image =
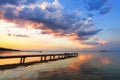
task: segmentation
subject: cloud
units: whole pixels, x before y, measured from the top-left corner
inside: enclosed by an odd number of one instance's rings
[[[18,34],[13,34],[9,33],[6,35],[10,36],[19,37],[30,37],[28,35]]]
[[[94,15],[96,13],[100,13],[98,14],[102,15],[106,14],[110,12],[112,8],[108,3],[110,0],[85,0],[86,7],[88,11],[93,11]],[[88,16],[91,16],[91,13],[88,13]],[[92,14],[92,16],[93,16],[93,15]]]
[[[107,7],[102,9],[101,9],[99,13],[103,15],[109,13],[111,11],[112,7]]]
[[[89,10],[97,10],[101,9],[103,5],[109,1],[110,0],[86,0],[87,8]]]
[[[17,24],[19,24],[19,20],[21,22],[22,20],[23,24],[28,24],[26,23],[32,22],[28,25],[33,25],[32,27],[36,29],[37,29],[41,30],[42,34],[46,34],[53,35],[57,37],[66,37],[72,40],[76,40],[81,42],[82,41],[88,40],[93,36],[103,30],[95,27],[95,25],[92,20],[93,19],[92,15],[87,17],[83,19],[81,14],[79,13],[81,12],[80,10],[76,10],[72,12],[64,12],[64,7],[60,4],[58,0],[54,0],[52,3],[44,1],[43,3],[37,5],[37,4],[32,6],[27,4],[32,4],[36,2],[38,0],[20,0],[22,1],[16,0],[2,0],[0,3],[2,5],[6,5],[8,6],[2,6],[4,11],[3,17],[4,15],[5,19],[7,19]],[[104,14],[108,12],[110,10],[103,8],[105,10],[103,10],[100,8],[109,0],[89,0],[88,5],[88,10],[97,10],[101,9],[100,15],[101,14]],[[25,35],[21,35],[21,34],[16,36],[24,37],[28,37]],[[8,5],[9,3],[11,5]]]
[[[78,32],[78,36],[85,36],[94,35],[98,33],[98,32],[102,30],[103,29],[97,29],[99,30],[87,31],[80,31]]]
[[[28,35],[18,34],[13,36],[20,37],[28,37]]]
[[[120,45],[119,41],[114,41],[116,42],[111,41],[112,42],[108,42],[106,45],[102,45],[94,48],[96,50],[102,50],[115,51],[120,51]]]
[[[96,38],[91,41],[87,41],[83,42],[83,44],[90,45],[103,45],[108,43],[108,41],[102,40],[98,40],[100,39]]]
[[[30,4],[35,3],[37,0],[0,0],[0,6],[3,5],[9,4],[19,6],[17,5]]]
[[[10,4],[15,5],[19,5],[20,4],[20,0],[1,0],[0,3],[0,5]]]

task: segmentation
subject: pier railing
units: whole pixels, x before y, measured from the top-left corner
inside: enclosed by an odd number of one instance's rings
[[[62,54],[46,54],[32,55],[24,55],[10,56],[0,56],[0,59],[7,59],[16,58],[20,58],[20,64],[25,63],[25,59],[29,57],[40,57],[40,61],[44,61],[51,60],[63,59],[67,58],[74,57],[78,56],[78,53],[64,53]],[[46,58],[49,57],[49,59]]]

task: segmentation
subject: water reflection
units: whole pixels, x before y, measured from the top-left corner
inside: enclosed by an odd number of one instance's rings
[[[80,61],[84,61],[89,60],[95,58],[99,56],[98,54],[92,54],[94,55],[88,54],[80,54],[79,57],[78,57]]]
[[[62,60],[60,60],[53,62],[43,63],[31,65],[25,66],[27,67],[21,66],[17,67],[17,68],[6,70],[4,70],[0,71],[0,80],[120,80],[120,67],[119,58],[120,56],[118,54],[120,53],[96,53],[98,52],[90,53],[84,53],[80,52],[78,57],[71,58]]]
[[[77,70],[81,68],[78,68],[82,65],[80,64],[87,63],[87,61],[95,59],[93,58],[98,58],[100,56],[97,54],[79,54],[79,55],[76,61],[74,61],[68,66],[71,68]]]
[[[101,61],[103,65],[106,65],[111,63],[110,59],[108,58],[101,58]]]

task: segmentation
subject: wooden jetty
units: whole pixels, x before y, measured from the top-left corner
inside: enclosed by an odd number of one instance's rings
[[[62,54],[46,54],[32,55],[24,55],[10,56],[0,56],[0,59],[7,59],[16,58],[20,58],[20,64],[25,63],[25,59],[29,57],[40,57],[40,61],[47,61],[48,60],[48,61],[53,60],[62,59],[73,57],[77,57],[78,55],[78,53],[64,53]],[[48,56],[49,58],[49,60],[47,58]]]

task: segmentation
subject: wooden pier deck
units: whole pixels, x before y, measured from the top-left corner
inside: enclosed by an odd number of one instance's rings
[[[48,59],[47,58],[48,56],[50,61],[51,60],[63,59],[71,57],[75,57],[78,56],[78,53],[64,53],[62,54],[46,54],[32,55],[24,55],[10,56],[0,56],[0,59],[7,59],[16,58],[20,58],[20,64],[25,63],[25,59],[29,57],[40,57],[40,61],[47,61]]]

